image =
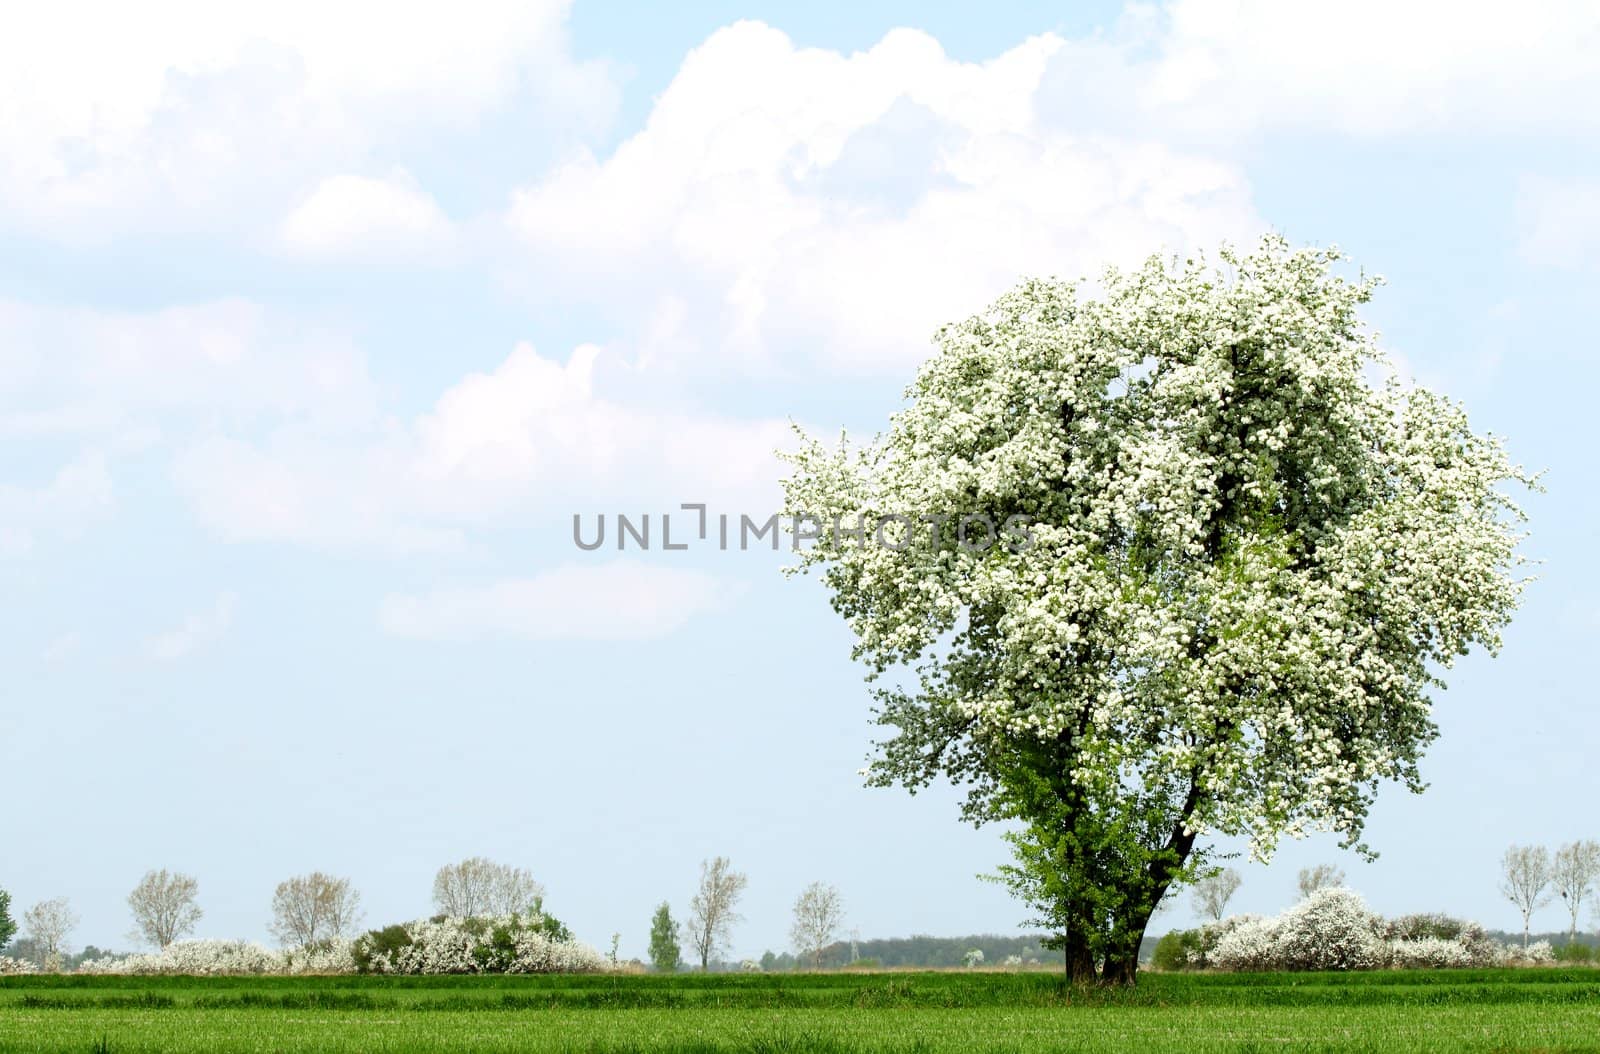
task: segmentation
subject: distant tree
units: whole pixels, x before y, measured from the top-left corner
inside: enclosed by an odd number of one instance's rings
[[[702,971],[706,970],[713,955],[727,946],[733,925],[742,918],[736,911],[737,904],[747,884],[747,876],[733,870],[727,858],[721,856],[702,862],[699,888],[691,900],[686,929],[688,942],[699,958]]]
[[[277,886],[272,901],[273,920],[270,930],[285,946],[308,948],[327,940],[352,935],[360,919],[360,896],[348,879],[331,876],[318,871],[288,879]]]
[[[441,868],[436,875],[433,890],[434,903],[440,914],[457,917],[496,915],[519,915],[542,911],[544,890],[528,870],[499,864],[482,857],[475,857]]]
[[[1550,900],[1548,889],[1552,880],[1552,866],[1549,853],[1543,846],[1520,847],[1513,845],[1505,853],[1502,859],[1502,879],[1500,887],[1502,894],[1516,906],[1523,918],[1524,949],[1528,946],[1531,915]]]
[[[652,919],[649,943],[649,956],[653,966],[658,972],[675,973],[681,964],[681,952],[677,937],[677,926],[671,916],[669,903],[663,902],[657,908]]]
[[[16,937],[8,946],[7,956],[18,960],[35,964],[42,964],[45,957],[44,952],[33,938],[24,934]]]
[[[823,950],[832,942],[843,921],[842,897],[836,887],[819,881],[812,883],[805,888],[795,903],[791,939],[798,955],[810,957],[812,969],[820,969]]]
[[[147,872],[129,895],[127,901],[135,923],[133,938],[144,940],[158,948],[164,948],[192,931],[203,914],[197,903],[198,883],[194,877],[161,869]]]
[[[1552,867],[1552,887],[1565,903],[1570,915],[1569,944],[1575,941],[1578,928],[1578,919],[1583,902],[1594,894],[1596,881],[1600,878],[1600,843],[1586,838],[1561,847],[1555,855]]]
[[[79,918],[71,911],[69,903],[65,898],[56,898],[36,903],[24,913],[22,920],[27,936],[35,943],[41,967],[53,970],[60,968],[65,950],[67,938],[79,922]]]
[[[9,911],[12,896],[6,891],[0,888],[0,951],[4,950],[16,932],[17,926]]]
[[[1213,921],[1219,921],[1224,918],[1227,905],[1242,883],[1241,876],[1232,868],[1224,868],[1196,881],[1192,893],[1192,903],[1197,914]]]
[[[1346,879],[1344,871],[1333,864],[1320,864],[1299,870],[1297,882],[1300,898],[1304,899],[1320,889],[1344,886]]]

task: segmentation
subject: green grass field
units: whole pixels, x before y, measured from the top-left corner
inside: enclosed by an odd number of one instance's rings
[[[940,973],[576,977],[324,978],[117,978],[72,976],[0,978],[0,1051],[107,1052],[713,1051],[821,1052],[978,1051],[1273,1051],[1600,1050],[1600,971],[1542,969],[1274,975],[1146,975],[1135,990],[1104,992],[1067,990],[1050,974]]]

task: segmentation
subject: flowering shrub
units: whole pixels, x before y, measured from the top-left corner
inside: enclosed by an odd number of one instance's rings
[[[1391,965],[1400,968],[1445,967],[1483,967],[1497,965],[1503,957],[1502,949],[1478,924],[1439,914],[1416,914],[1396,918],[1387,925],[1385,935],[1389,941]]]
[[[1228,971],[1255,971],[1279,969],[1281,958],[1279,948],[1280,922],[1277,918],[1243,917],[1238,923],[1219,935],[1214,945],[1205,956],[1205,965]],[[1223,925],[1232,920],[1224,920]]]
[[[273,950],[253,942],[220,940],[190,940],[173,943],[158,952],[88,960],[79,965],[78,972],[103,974],[207,976],[253,974],[331,974],[353,972],[354,966],[348,943],[325,944],[314,949]]]
[[[1540,940],[1533,943],[1524,948],[1516,944],[1508,944],[1503,947],[1501,961],[1507,965],[1549,965],[1555,961],[1555,952],[1548,941]]]
[[[1460,968],[1478,965],[1469,949],[1459,941],[1429,936],[1409,940],[1397,940],[1389,942],[1388,947],[1390,966],[1402,969],[1427,968]]]
[[[597,950],[570,939],[559,939],[566,929],[528,916],[499,918],[435,919],[374,931],[354,942],[325,942],[308,949],[273,950],[251,941],[199,940],[176,942],[158,952],[85,961],[78,970],[87,973],[138,975],[258,975],[333,974],[357,972],[400,973],[486,973],[595,972],[610,966]],[[12,972],[4,965],[12,960],[0,960],[0,973]]]
[[[1241,927],[1261,921],[1260,915],[1244,914],[1228,917],[1191,930],[1169,933],[1158,946],[1156,953],[1156,964],[1163,969],[1203,969],[1217,965],[1212,959],[1215,951],[1222,939]]]
[[[1236,916],[1191,932],[1196,936],[1176,943],[1187,950],[1187,968],[1214,968],[1233,971],[1374,969],[1389,966],[1400,968],[1484,967],[1503,962],[1508,954],[1476,924],[1442,915],[1406,915],[1386,923],[1367,908],[1361,897],[1348,889],[1334,888],[1319,890],[1274,919]]]
[[[31,974],[36,972],[36,967],[31,963],[27,961],[4,956],[0,956],[0,976],[10,975]]]
[[[1348,889],[1335,887],[1318,890],[1281,915],[1277,942],[1281,968],[1292,970],[1339,970],[1380,968],[1386,964],[1389,949],[1381,936],[1382,919],[1368,909],[1360,895]]]
[[[552,929],[541,916],[510,916],[490,917],[443,917],[421,920],[369,933],[356,941],[350,953],[355,967],[362,972],[401,974],[603,972],[614,965],[594,947],[564,936],[566,928]]]

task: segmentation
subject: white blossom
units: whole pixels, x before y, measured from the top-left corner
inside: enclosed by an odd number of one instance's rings
[[[1525,948],[1518,944],[1508,943],[1502,948],[1502,962],[1507,965],[1549,965],[1555,961],[1554,951],[1549,941],[1541,940],[1530,944]]]
[[[1521,511],[1504,487],[1537,482],[1509,459],[1499,437],[1473,433],[1459,404],[1421,388],[1369,382],[1386,357],[1357,313],[1379,283],[1337,275],[1338,251],[1296,250],[1271,237],[1256,251],[1108,273],[1092,298],[1074,284],[1029,280],[981,315],[945,328],[886,435],[863,447],[804,440],[785,484],[790,508],[873,523],[880,514],[1030,516],[1033,545],[973,552],[917,546],[898,549],[825,534],[790,571],[819,570],[874,679],[892,672],[909,687],[883,689],[880,721],[898,730],[871,767],[870,782],[918,787],[943,774],[971,786],[970,818],[999,816],[983,748],[999,736],[1072,743],[1071,776],[1085,786],[1196,787],[1196,800],[1181,822],[1191,832],[1247,837],[1256,858],[1267,858],[1280,837],[1331,829],[1356,848],[1379,783],[1393,780],[1420,792],[1419,757],[1437,733],[1430,696],[1445,668],[1476,644],[1494,652],[1526,581],[1518,575]]]
[[[377,951],[370,956],[370,969],[375,973],[422,974],[605,972],[616,966],[606,956],[587,944],[575,940],[557,941],[535,929],[527,916],[508,915],[464,918],[450,917],[414,921],[403,926],[410,943],[395,951]]]
[[[246,975],[327,974],[348,973],[354,971],[349,942],[334,942],[315,949],[272,949],[255,942],[222,940],[188,940],[175,942],[157,952],[89,960],[79,965],[77,972],[138,975]]]

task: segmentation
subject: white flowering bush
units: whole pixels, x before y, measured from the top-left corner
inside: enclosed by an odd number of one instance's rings
[[[79,973],[138,975],[188,975],[192,976],[333,974],[354,972],[349,942],[333,942],[310,949],[271,949],[254,942],[222,940],[189,940],[175,942],[157,952],[88,960],[78,966]]]
[[[1277,918],[1256,918],[1246,919],[1220,935],[1215,944],[1206,955],[1206,964],[1217,969],[1229,971],[1267,971],[1281,968],[1281,957],[1279,948],[1280,922]]]
[[[355,966],[352,955],[353,941],[336,939],[317,943],[313,947],[304,949],[296,948],[279,952],[283,962],[282,972],[293,974],[338,974],[354,972]]]
[[[0,976],[30,974],[37,972],[35,965],[28,961],[0,955]]]
[[[444,917],[416,921],[375,931],[357,940],[351,952],[357,970],[386,974],[550,973],[605,972],[616,965],[596,949],[571,937],[559,923],[548,925],[543,917],[511,915],[473,918]]]
[[[157,952],[89,960],[79,966],[79,972],[130,975],[191,975],[195,976],[344,974],[363,970],[380,973],[413,974],[598,972],[612,966],[600,952],[571,938],[559,924],[545,925],[542,918],[508,916],[492,918],[442,918],[415,922],[366,935],[355,942],[339,941],[323,942],[310,948],[272,949],[251,941],[195,940],[176,942]],[[378,939],[381,934],[389,937],[387,944]]]
[[[1505,960],[1510,951],[1489,938],[1478,924],[1440,915],[1406,915],[1387,923],[1368,909],[1360,895],[1342,887],[1319,890],[1274,919],[1238,915],[1193,932],[1197,937],[1180,943],[1189,950],[1186,966],[1234,971],[1296,970],[1356,970],[1384,968],[1457,968],[1493,966]]]
[[[1460,941],[1434,937],[1422,937],[1417,939],[1392,941],[1388,943],[1389,963],[1392,967],[1400,969],[1436,968],[1465,968],[1484,964],[1476,961],[1470,948]]]
[[[1503,958],[1503,948],[1485,933],[1479,924],[1439,914],[1414,914],[1396,918],[1387,924],[1385,934],[1389,944],[1391,965],[1400,968],[1487,967],[1499,964]]]
[[[1292,970],[1343,970],[1380,968],[1386,964],[1389,949],[1382,935],[1382,919],[1369,910],[1360,895],[1348,889],[1335,887],[1317,890],[1280,916],[1278,947],[1282,968]]]
[[[1548,941],[1540,940],[1530,944],[1525,948],[1518,944],[1511,943],[1503,947],[1501,961],[1506,965],[1526,965],[1535,966],[1552,964],[1555,960],[1554,950]]]

